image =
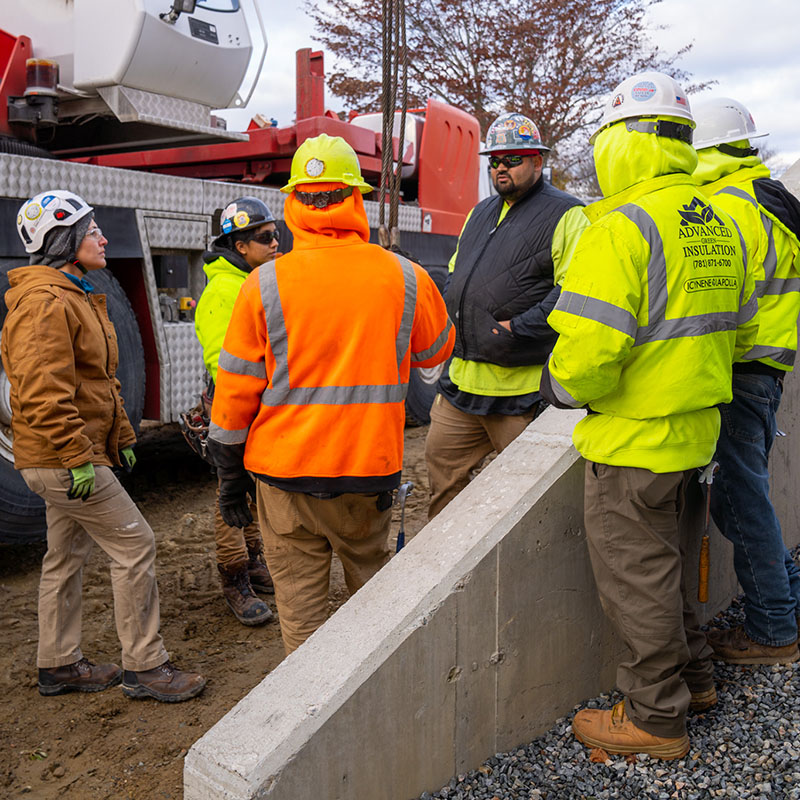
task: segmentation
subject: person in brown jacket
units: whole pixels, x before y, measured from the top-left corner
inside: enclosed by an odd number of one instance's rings
[[[133,468],[135,435],[124,409],[117,377],[118,351],[115,331],[107,313],[105,296],[96,294],[84,276],[90,271],[104,268],[106,239],[94,220],[92,207],[72,192],[53,190],[39,194],[21,206],[16,227],[32,264],[9,271],[8,311],[2,333],[2,362],[10,382],[14,460],[28,487],[46,501],[47,550],[43,560],[39,594],[38,688],[42,696],[59,695],[71,691],[96,692],[121,683],[128,697],[150,697],[167,702],[183,701],[200,693],[207,682],[200,674],[178,670],[170,661],[159,632],[160,620],[153,531],[112,472],[112,467]],[[115,664],[94,664],[84,657],[80,647],[82,571],[95,541],[110,557],[117,631],[122,647],[122,670]]]

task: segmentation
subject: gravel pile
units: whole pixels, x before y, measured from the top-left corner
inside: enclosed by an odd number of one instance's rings
[[[773,800],[800,800],[800,697],[797,692],[800,665],[732,667],[716,662],[715,677],[719,700],[717,706],[702,714],[689,716],[688,729],[691,747],[688,756],[676,761],[661,761],[645,756],[612,756],[604,763],[590,762],[590,750],[579,743],[571,733],[572,714],[558,720],[550,730],[526,746],[507,753],[497,753],[474,772],[455,776],[447,786],[432,794],[425,792],[419,800],[446,798],[450,800],[599,800],[609,798],[641,798],[649,800],[708,800],[718,798]],[[713,623],[718,627],[733,626],[744,620],[738,600]],[[619,692],[597,697],[577,707],[608,708],[623,698]]]

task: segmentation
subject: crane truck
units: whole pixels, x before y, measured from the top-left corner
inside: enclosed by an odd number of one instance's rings
[[[248,194],[264,199],[280,220],[283,247],[288,232],[282,222],[283,195],[277,190],[287,177],[293,151],[305,139],[323,132],[344,137],[356,150],[366,179],[377,186],[381,161],[381,114],[363,114],[344,121],[324,108],[323,54],[306,48],[297,52],[296,121],[280,128],[257,115],[246,132],[229,131],[214,110],[245,107],[257,84],[268,49],[258,0],[31,0],[0,5],[0,334],[6,311],[3,299],[9,269],[28,263],[14,223],[22,201],[49,187],[72,190],[93,205],[108,239],[106,269],[91,277],[98,291],[105,292],[120,344],[119,376],[128,413],[135,427],[144,419],[173,423],[196,401],[205,383],[205,370],[191,315],[191,298],[197,299],[205,284],[202,254],[216,234],[213,215],[237,196]],[[402,245],[441,283],[464,218],[477,199],[479,127],[472,115],[432,99],[425,108],[407,112],[403,153],[394,138],[393,158],[402,165],[402,197],[398,221]],[[21,543],[45,537],[44,502],[30,491],[14,469],[8,380],[0,365],[0,543]],[[410,416],[426,421],[433,390],[414,374],[407,403]],[[365,205],[376,242],[380,204],[370,201]]]

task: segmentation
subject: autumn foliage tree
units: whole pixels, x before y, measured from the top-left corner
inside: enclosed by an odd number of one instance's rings
[[[554,147],[561,169],[567,172],[581,160],[581,148],[568,145],[600,117],[598,99],[633,72],[649,69],[665,71],[684,82],[688,76],[674,65],[691,45],[667,54],[648,36],[646,11],[660,0],[405,0],[408,52],[409,106],[422,106],[429,97],[437,98],[470,112],[479,120],[483,134],[494,117],[505,111],[516,110],[529,115],[538,124],[544,141]],[[380,109],[381,81],[381,0],[326,0],[325,5],[305,0],[305,10],[315,23],[316,38],[335,58],[335,68],[328,78],[329,89],[351,109],[359,111]]]

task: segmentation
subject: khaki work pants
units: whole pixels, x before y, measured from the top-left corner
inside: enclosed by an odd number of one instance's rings
[[[425,453],[431,496],[428,513],[429,520],[434,518],[469,482],[472,473],[486,456],[493,451],[500,453],[525,430],[532,420],[537,416],[541,403],[525,414],[512,416],[503,414],[481,415],[468,414],[456,409],[442,394],[437,394],[431,412],[431,422],[425,445]]]
[[[94,491],[86,501],[66,497],[71,475],[66,469],[28,468],[20,472],[30,489],[45,500],[48,548],[43,560],[39,594],[39,638],[37,664],[39,668],[51,668],[71,664],[83,657],[81,649],[81,602],[83,569],[95,541],[111,559],[111,576],[117,632],[122,646],[122,665],[125,670],[144,671],[160,665],[168,658],[159,630],[160,623],[158,591],[155,573],[155,542],[152,530],[109,467],[97,466]]]
[[[287,655],[299,647],[327,618],[332,551],[336,553],[342,563],[348,590],[353,594],[389,561],[388,540],[392,510],[377,511],[377,495],[346,494],[330,499],[319,499],[302,493],[286,492],[257,480],[259,520],[264,540],[266,561],[275,586],[275,596],[283,641]]]
[[[594,574],[604,612],[615,623],[632,655],[618,666],[617,686],[626,696],[626,712],[635,725],[649,733],[664,737],[681,737],[686,731],[685,719],[691,692],[705,691],[713,686],[712,651],[685,594],[685,552],[691,534],[682,523],[686,486],[692,472],[653,473],[644,469],[611,466],[587,461],[585,475],[585,527]]]
[[[219,488],[217,490],[214,512],[214,526],[217,562],[220,566],[227,567],[234,563],[249,559],[249,550],[261,551],[262,537],[257,521],[257,510],[255,502],[250,504],[250,509],[254,522],[242,529],[229,527],[222,518],[219,507]]]

